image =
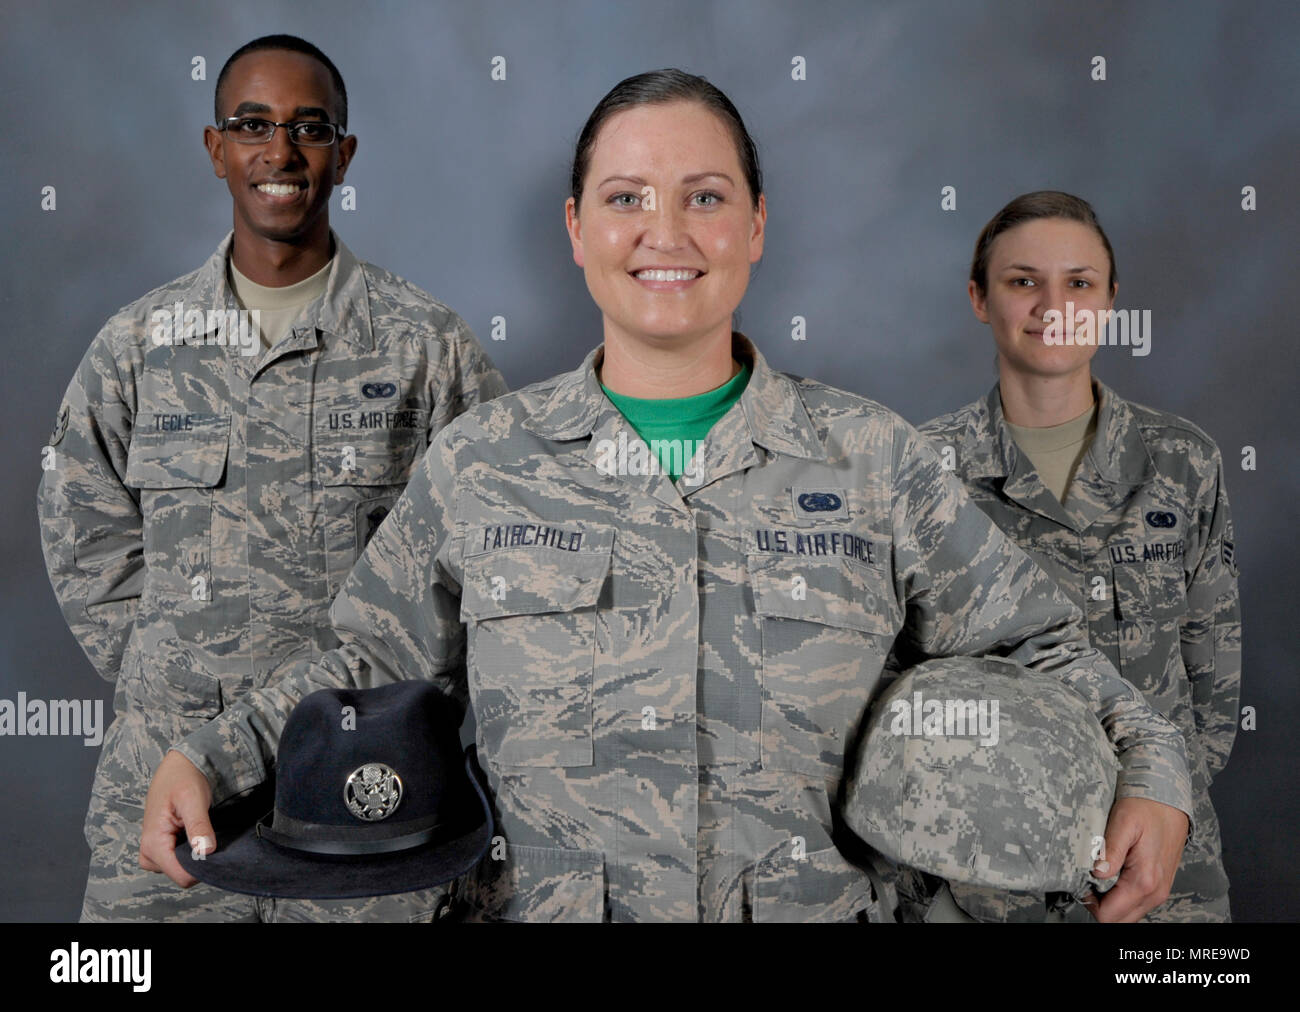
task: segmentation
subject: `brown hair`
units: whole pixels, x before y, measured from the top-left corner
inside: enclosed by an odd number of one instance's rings
[[[1093,229],[1099,237],[1109,258],[1110,268],[1108,287],[1113,293],[1117,279],[1117,271],[1112,247],[1090,204],[1083,199],[1061,191],[1043,190],[1020,195],[1003,207],[984,227],[977,240],[971,266],[970,277],[982,294],[987,293],[987,275],[989,258],[993,242],[1002,233],[1028,221],[1055,218],[1076,221]]]
[[[602,98],[588,118],[577,141],[571,174],[571,193],[575,203],[575,214],[582,197],[585,177],[596,138],[601,126],[614,113],[639,105],[664,103],[681,100],[699,102],[722,119],[732,135],[750,192],[753,207],[757,209],[762,182],[756,146],[736,108],[723,92],[704,78],[675,69],[663,69],[633,76],[621,81]]]

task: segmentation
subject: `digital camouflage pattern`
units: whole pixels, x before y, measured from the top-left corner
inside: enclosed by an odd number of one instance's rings
[[[850,779],[844,811],[846,823],[887,858],[958,883],[1035,893],[1066,892],[1082,899],[1097,882],[1091,875],[1113,802],[1118,765],[1113,748],[1084,699],[1058,679],[998,658],[943,658],[910,668],[879,695],[871,710],[864,744]]]
[[[1195,797],[1195,825],[1167,903],[1148,914],[1147,921],[1228,920],[1228,881],[1223,867],[1219,826],[1207,788],[1225,765],[1236,735],[1241,671],[1240,614],[1232,524],[1219,449],[1205,433],[1186,420],[1127,401],[1094,379],[1099,408],[1096,434],[1061,504],[1043,484],[1005,425],[998,385],[985,398],[920,427],[939,452],[952,448],[956,471],[976,504],[1056,580],[1086,616],[1089,640],[1147,700],[1184,732]],[[971,896],[970,905],[999,902]]]
[[[432,437],[463,410],[506,390],[501,377],[457,314],[393,274],[359,261],[338,238],[326,290],[275,346],[245,357],[237,345],[156,343],[155,311],[239,309],[227,279],[228,237],[202,268],[144,296],[115,314],[95,338],[66,393],[53,436],[54,468],[44,472],[38,495],[42,544],[52,585],[69,626],[101,677],[116,683],[114,723],[107,732],[93,786],[87,833],[93,852],[86,916],[184,917],[196,904],[162,876],[141,873],[135,862],[143,802],[152,774],[170,745],[211,720],[248,690],[273,684],[296,659],[313,659],[338,645],[328,619],[328,607],[373,531],[391,509]]]
[[[297,700],[315,688],[427,678],[473,710],[500,837],[461,894],[470,918],[573,921],[807,921],[891,919],[891,891],[842,857],[831,834],[847,767],[893,640],[900,631],[930,655],[1002,653],[1065,681],[1084,696],[1113,741],[1123,744],[1119,795],[1158,799],[1191,811],[1182,739],[1085,641],[1077,608],[974,507],[922,437],[901,418],[868,399],[775,372],[740,334],[732,352],[754,369],[746,390],[704,440],[701,484],[681,487],[662,474],[603,474],[596,464],[628,425],[597,383],[598,348],[575,370],[468,411],[440,434],[395,509],[363,554],[330,612],[343,646],[245,698],[179,747],[208,777],[217,800],[248,789],[267,777],[285,718]]]

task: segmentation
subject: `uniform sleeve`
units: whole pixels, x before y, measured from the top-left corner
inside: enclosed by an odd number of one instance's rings
[[[1179,808],[1192,819],[1193,808],[1184,741],[1175,726],[1150,707],[1135,688],[1123,680],[1101,653],[1088,645],[1082,613],[1041,569],[970,500],[955,477],[944,469],[930,445],[909,425],[899,419],[894,437],[892,509],[896,590],[907,611],[899,654],[908,658],[999,655],[1061,679],[1088,701],[1116,750],[1121,766],[1115,796],[1151,799]]]
[[[1211,779],[1224,768],[1236,737],[1241,675],[1241,632],[1238,572],[1235,562],[1233,531],[1220,454],[1214,447],[1211,457],[1213,475],[1199,501],[1197,518],[1199,555],[1189,573],[1187,611],[1180,622],[1180,648],[1191,689],[1196,728]]]
[[[299,700],[317,689],[336,687],[369,688],[397,681],[420,679],[432,681],[464,710],[468,700],[464,663],[464,630],[460,620],[460,585],[446,566],[454,528],[452,513],[453,454],[444,433],[427,452],[400,500],[372,538],[331,607],[330,619],[341,646],[312,662],[304,661],[290,667],[276,684],[244,694],[236,704],[174,747],[206,774],[216,803],[260,784],[273,767],[277,743],[287,717]]]
[[[469,327],[458,315],[452,314],[446,355],[442,367],[434,378],[438,385],[434,393],[434,407],[430,417],[429,442],[433,441],[439,430],[465,411],[478,404],[495,398],[508,391],[507,385]]]
[[[44,468],[38,491],[38,511],[42,549],[51,584],[69,628],[98,673],[108,681],[115,681],[136,619],[145,573],[142,519],[138,498],[125,484],[136,399],[134,377],[114,349],[114,331],[110,323],[92,342],[65,394],[42,464]]]

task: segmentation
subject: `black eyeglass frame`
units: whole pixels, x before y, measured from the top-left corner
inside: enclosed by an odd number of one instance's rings
[[[235,132],[230,133],[233,141],[248,145],[268,144],[273,140],[276,130],[282,127],[286,128],[291,143],[297,146],[318,147],[328,147],[347,135],[338,124],[323,120],[302,120],[282,122],[273,121],[265,117],[244,115],[245,116],[232,116],[217,124],[217,129],[224,133],[237,124],[248,121],[254,121],[270,125],[272,129],[265,139],[256,139],[242,138]],[[303,128],[326,126],[332,130],[332,137],[327,141],[320,142],[304,141],[297,136]]]

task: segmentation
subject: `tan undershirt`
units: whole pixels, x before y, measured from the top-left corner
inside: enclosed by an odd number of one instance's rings
[[[258,310],[263,348],[270,348],[288,332],[304,307],[322,295],[326,289],[330,270],[334,262],[332,258],[318,272],[297,283],[282,287],[268,287],[255,283],[237,270],[232,259],[228,259],[229,279],[236,297],[245,310]]]
[[[1064,502],[1071,481],[1095,434],[1098,406],[1095,401],[1089,409],[1075,418],[1058,425],[1046,427],[1027,427],[1006,423],[1019,448],[1026,454],[1045,485],[1060,502]]]

